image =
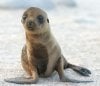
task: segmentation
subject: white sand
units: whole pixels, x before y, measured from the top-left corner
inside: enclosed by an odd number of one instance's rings
[[[94,82],[85,84],[83,83],[70,83],[66,82],[66,83],[59,82],[59,78],[57,73],[49,78],[40,78],[39,81],[36,86],[55,86],[55,85],[60,86],[100,86],[100,23],[100,12],[94,9],[94,10],[83,9],[79,8],[71,9],[60,8],[56,9],[56,10],[48,12],[49,17],[50,21],[51,28],[54,35],[57,39],[60,45],[61,45],[62,51],[68,61],[77,65],[78,65],[89,68],[92,72],[92,73],[91,77],[84,77],[79,75],[73,71],[71,70],[65,70],[66,76],[72,77],[76,79],[89,80],[94,80]],[[20,61],[21,49],[24,43],[25,43],[24,32],[23,27],[20,21],[21,19],[22,14],[24,10],[15,10],[17,11],[11,10],[0,10],[0,86],[20,86],[22,85],[13,84],[4,82],[4,78],[22,76],[24,72],[21,67]],[[30,86],[34,86],[36,85],[29,85]],[[24,86],[28,86],[28,85],[24,85]],[[62,10],[57,10],[60,9]]]

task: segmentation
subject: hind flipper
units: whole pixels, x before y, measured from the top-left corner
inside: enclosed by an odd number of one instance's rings
[[[63,68],[64,66],[64,62],[63,58],[59,58],[55,69],[58,73],[59,75],[60,80],[63,82],[70,82],[77,83],[81,83],[94,82],[90,80],[87,81],[83,81],[74,79],[71,79],[65,76]]]
[[[75,71],[84,76],[88,76],[92,73],[91,72],[89,69],[82,67],[78,66],[68,63],[64,57],[65,56],[62,56],[64,63],[64,69],[69,68],[73,69]]]
[[[84,76],[88,76],[92,73],[91,72],[89,69],[82,67],[70,64],[69,65],[68,67],[72,69],[80,74]]]

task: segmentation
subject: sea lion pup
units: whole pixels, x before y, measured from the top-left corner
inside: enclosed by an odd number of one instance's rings
[[[38,80],[40,76],[44,77],[48,77],[49,76],[55,71],[57,71],[61,81],[64,82],[90,82],[88,81],[81,81],[67,78],[64,73],[64,69],[69,68],[73,69],[75,71],[84,76],[89,76],[91,73],[88,69],[78,66],[68,63],[64,57],[62,53],[59,45],[56,40],[53,36],[50,29],[48,16],[47,15],[44,11],[39,8],[33,7],[31,7],[25,11],[22,18],[22,23],[24,27],[26,36],[26,43],[22,50],[22,54],[21,59],[22,66],[23,68],[30,77],[28,78],[20,78],[22,77],[17,78],[5,79],[5,81],[20,84],[28,84],[37,83]]]

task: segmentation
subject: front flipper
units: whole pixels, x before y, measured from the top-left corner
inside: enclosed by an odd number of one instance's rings
[[[63,77],[59,79],[63,82],[67,82],[78,83],[85,83],[94,82],[91,80],[86,80],[88,81],[81,80],[71,79],[67,77],[63,76]]]
[[[11,78],[5,79],[3,80],[10,83],[23,84],[33,84],[37,83],[38,79],[33,80],[32,78],[27,78],[21,77],[17,77],[15,78]]]

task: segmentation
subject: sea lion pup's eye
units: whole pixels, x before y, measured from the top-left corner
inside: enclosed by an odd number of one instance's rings
[[[26,20],[27,16],[25,15],[23,15],[22,19],[25,20]]]
[[[44,17],[42,15],[38,15],[37,18],[39,23],[42,24],[44,21]]]
[[[26,15],[23,15],[21,21],[23,23],[24,23],[27,17]]]

